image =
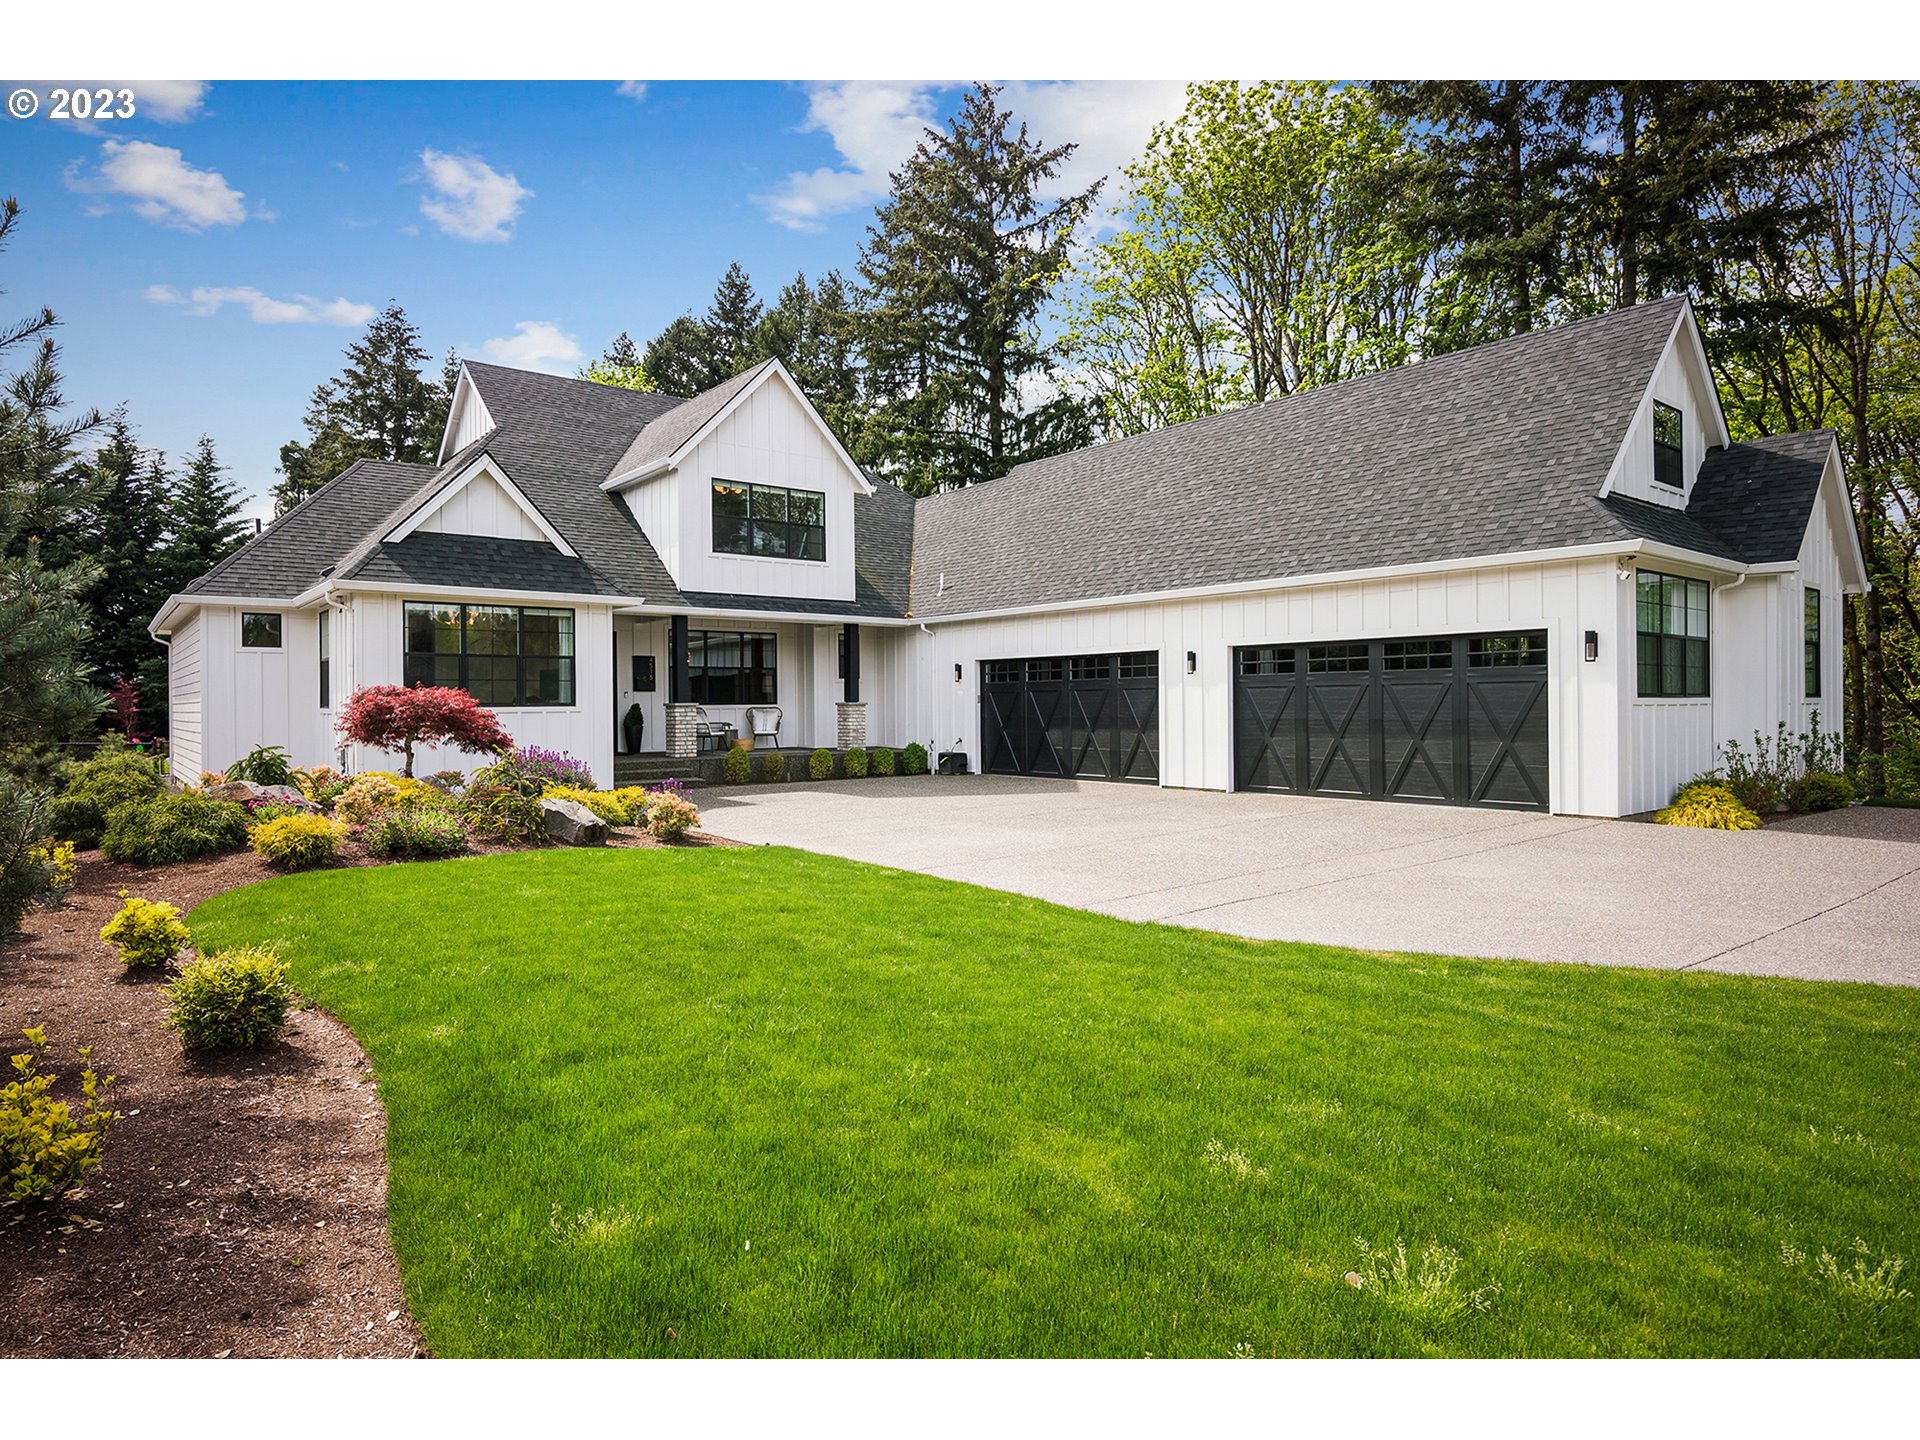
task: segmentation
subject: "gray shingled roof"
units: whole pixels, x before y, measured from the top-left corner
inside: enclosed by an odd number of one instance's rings
[[[995,609],[1621,540],[1634,534],[1631,520],[1594,502],[1685,302],[1674,297],[1020,466],[1003,479],[929,498],[916,506],[912,611],[920,619]]]
[[[670,456],[701,429],[773,362],[765,361],[689,400],[676,404],[674,408],[645,426],[601,479],[609,479]]]
[[[1830,429],[1765,438],[1710,452],[1703,464],[1688,501],[1687,514],[1726,542],[1733,557],[1752,564],[1795,560],[1798,556],[1835,434]]]

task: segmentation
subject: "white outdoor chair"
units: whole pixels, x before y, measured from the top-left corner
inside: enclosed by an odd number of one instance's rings
[[[763,736],[777,748],[782,714],[781,708],[776,706],[760,706],[747,709],[747,721],[757,748]]]
[[[697,750],[702,752],[725,749],[732,733],[732,726],[724,722],[711,721],[703,707],[696,707],[695,728]]]

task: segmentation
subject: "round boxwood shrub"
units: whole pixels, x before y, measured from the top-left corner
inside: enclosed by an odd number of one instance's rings
[[[336,857],[339,845],[348,828],[342,824],[318,815],[290,814],[255,825],[249,839],[250,847],[272,863],[290,869],[306,868],[326,863]]]
[[[1856,793],[1852,782],[1844,774],[1818,773],[1808,777],[1805,789],[1805,806],[1808,811],[1826,811],[1844,808],[1853,803]]]
[[[175,863],[205,855],[238,849],[247,844],[249,816],[243,805],[190,791],[120,806],[112,812],[100,844],[102,852],[110,861],[149,865]]]
[[[766,753],[763,763],[763,778],[766,782],[775,783],[784,781],[786,774],[786,756],[781,752],[776,750]]]
[[[917,742],[906,745],[901,753],[901,770],[906,775],[920,775],[928,772],[928,756],[926,748]]]
[[[468,848],[470,841],[469,829],[460,816],[444,810],[421,808],[410,810],[394,810],[381,813],[364,829],[364,839],[371,853],[383,859],[404,857],[433,858],[461,854]]]
[[[869,760],[868,752],[862,747],[852,747],[844,752],[843,763],[845,775],[850,778],[863,778],[868,774]]]
[[[730,784],[744,784],[749,781],[751,773],[751,753],[743,748],[736,747],[729,750],[723,758],[722,765],[723,779]]]
[[[813,751],[809,757],[808,768],[809,777],[817,782],[831,778],[834,767],[834,756],[830,749],[820,748]]]
[[[888,747],[874,747],[870,753],[870,773],[876,776],[891,776],[895,773],[896,765],[895,751]]]
[[[170,1010],[163,1023],[178,1034],[183,1048],[190,1051],[259,1047],[278,1035],[296,998],[282,962],[272,949],[248,947],[217,953],[184,966],[172,983],[160,988]]]

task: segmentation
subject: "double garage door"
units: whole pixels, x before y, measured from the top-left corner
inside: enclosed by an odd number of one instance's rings
[[[1159,658],[1157,652],[1124,653],[986,661],[982,673],[982,729],[983,767],[988,773],[1156,782],[1159,777]]]
[[[1243,647],[1234,653],[1234,764],[1237,789],[1537,810],[1548,809],[1548,674],[1544,631],[1331,644]]]

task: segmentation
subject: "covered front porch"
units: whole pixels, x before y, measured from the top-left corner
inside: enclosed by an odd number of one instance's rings
[[[683,762],[721,755],[730,740],[756,740],[756,717],[761,723],[757,746],[805,753],[817,748],[841,749],[867,743],[866,709],[860,690],[861,626],[854,621],[770,620],[765,617],[693,611],[673,614],[616,612],[613,618],[615,773],[640,778],[654,760]]]

